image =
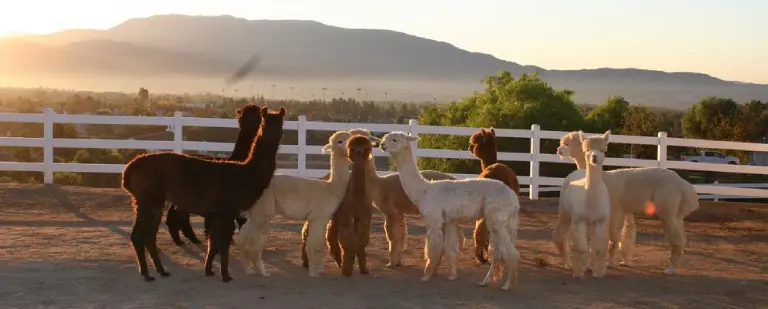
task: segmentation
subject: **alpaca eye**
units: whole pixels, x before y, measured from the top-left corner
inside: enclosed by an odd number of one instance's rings
[[[393,142],[397,142],[397,140],[395,139],[393,139]]]
[[[341,144],[344,142],[340,140],[336,143]]]

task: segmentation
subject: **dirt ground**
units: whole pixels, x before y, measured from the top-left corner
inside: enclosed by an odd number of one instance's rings
[[[239,261],[232,259],[231,267],[234,282],[225,284],[217,277],[204,277],[202,269],[203,247],[189,244],[184,248],[172,244],[163,223],[158,237],[164,264],[172,275],[167,278],[159,278],[153,283],[145,283],[138,273],[128,238],[132,221],[128,197],[121,190],[33,185],[0,185],[0,307],[7,308],[386,308],[758,308],[768,308],[768,209],[742,205],[703,206],[687,223],[689,245],[679,275],[663,276],[667,253],[659,221],[652,218],[639,219],[640,230],[634,267],[611,267],[604,279],[572,279],[567,271],[555,266],[537,267],[536,257],[546,257],[552,264],[556,263],[554,246],[549,240],[556,216],[554,200],[522,201],[519,247],[524,259],[518,291],[502,292],[496,287],[476,287],[488,268],[475,266],[471,252],[471,241],[467,240],[461,259],[459,279],[447,282],[444,267],[433,280],[425,283],[418,280],[423,268],[423,226],[418,218],[409,218],[409,246],[405,267],[386,269],[386,246],[381,217],[375,216],[373,239],[368,249],[372,275],[343,278],[330,258],[326,258],[326,275],[310,279],[305,269],[300,268],[299,223],[280,219],[274,222],[265,254],[272,277],[245,276]],[[193,223],[201,238],[201,220],[195,216]],[[468,225],[464,233],[472,235]]]

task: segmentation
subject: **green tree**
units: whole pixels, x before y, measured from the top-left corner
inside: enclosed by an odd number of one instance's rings
[[[622,126],[619,131],[624,135],[647,136],[655,136],[659,130],[659,120],[657,115],[652,112],[649,108],[641,106],[630,106],[627,112],[623,115]],[[656,148],[653,146],[629,144],[617,144],[624,148],[621,150],[628,150],[628,152],[638,158],[649,159],[654,159],[656,156]]]
[[[734,131],[738,122],[739,112],[739,106],[734,100],[726,98],[714,97],[706,97],[694,105],[683,115],[682,125],[683,133],[686,138],[706,139],[717,140],[735,140]]]
[[[630,103],[621,96],[613,96],[604,103],[598,106],[589,113],[586,118],[588,131],[596,133],[601,133],[611,129],[614,134],[625,134],[619,130],[623,127],[623,124],[626,116],[630,110]]]

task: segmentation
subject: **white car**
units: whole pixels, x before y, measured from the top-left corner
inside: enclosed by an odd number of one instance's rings
[[[738,157],[727,156],[720,152],[716,151],[706,150],[702,150],[696,155],[686,155],[681,157],[682,161],[695,162],[709,163],[730,164],[736,165],[740,164]]]

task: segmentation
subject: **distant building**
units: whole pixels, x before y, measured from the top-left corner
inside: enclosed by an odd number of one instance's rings
[[[196,109],[202,109],[206,108],[210,105],[212,105],[212,103],[202,102],[194,102],[192,103],[184,103],[183,106],[187,108]]]

